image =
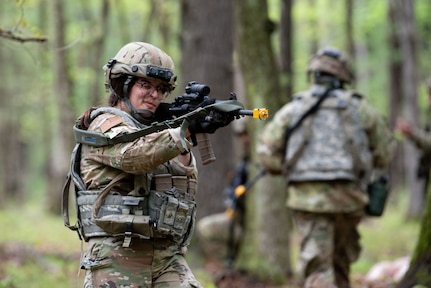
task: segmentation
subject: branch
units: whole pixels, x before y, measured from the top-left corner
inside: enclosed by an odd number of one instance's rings
[[[0,37],[23,43],[26,42],[46,42],[48,38],[44,37],[25,37],[19,36],[15,34],[11,31],[10,30],[6,30],[0,29]]]

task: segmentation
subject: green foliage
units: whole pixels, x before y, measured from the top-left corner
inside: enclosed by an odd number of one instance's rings
[[[63,226],[60,218],[44,214],[42,210],[43,205],[36,203],[32,205],[27,205],[20,208],[16,207],[10,207],[6,210],[0,211],[0,224],[2,231],[0,238],[0,254],[2,258],[0,269],[0,287],[4,288],[23,287],[71,287],[76,286],[80,250],[77,235]]]
[[[3,268],[8,275],[6,279],[0,280],[0,288],[30,287],[34,288],[57,287],[80,287],[75,283],[78,283],[78,279],[76,275],[76,264],[75,266],[62,263],[59,267],[55,266],[54,271],[47,271],[47,267],[44,267],[37,263],[33,263],[29,262],[24,264],[24,266],[19,266],[12,264],[8,264]]]

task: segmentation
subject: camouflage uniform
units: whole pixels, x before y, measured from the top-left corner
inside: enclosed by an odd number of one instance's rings
[[[430,132],[425,130],[426,129],[420,129],[413,127],[412,126],[411,134],[408,136],[411,141],[420,149],[426,152],[430,153],[431,151],[431,134]]]
[[[157,110],[161,103],[175,87],[177,77],[174,73],[174,64],[170,56],[160,49],[146,42],[132,42],[123,46],[104,67],[106,79],[105,86],[111,92],[108,101],[110,107],[90,108],[78,120],[74,128],[77,144],[72,154],[71,169],[63,190],[63,216],[67,227],[80,233],[89,245],[81,261],[81,268],[86,270],[84,287],[202,287],[191,271],[184,257],[195,227],[196,205],[194,199],[197,186],[197,172],[195,158],[189,151],[193,144],[186,136],[185,128],[172,128],[138,137],[124,139],[120,136],[129,136],[155,122],[170,119],[171,115]],[[69,225],[67,200],[71,182],[74,186],[78,212],[78,225]],[[106,139],[121,139],[117,142],[110,142]],[[157,80],[158,87],[151,84]],[[179,158],[179,154],[190,155]],[[185,166],[186,159],[191,159]]]
[[[158,235],[154,238],[148,239],[133,238],[129,247],[122,247],[124,237],[94,237],[90,239],[88,248],[82,260],[82,268],[86,269],[85,287],[201,287],[185,261],[184,256],[188,242],[180,243],[165,235]],[[105,186],[114,178],[123,171],[127,172],[128,176],[113,188],[123,195],[134,195],[138,193],[134,183],[142,177],[151,179],[158,174],[164,174],[169,173],[176,176],[186,176],[190,179],[197,179],[196,164],[194,158],[188,167],[182,164],[174,157],[184,151],[180,142],[180,128],[165,130],[139,138],[132,142],[117,144],[112,146],[96,147],[84,145],[82,149],[81,166],[82,177],[89,190],[97,190]],[[136,131],[136,127],[124,121],[117,115],[104,113],[94,119],[88,130],[102,132],[111,138],[121,133]],[[193,143],[187,142],[190,148]]]
[[[392,143],[392,134],[383,118],[361,97],[353,96],[349,99],[345,98],[346,90],[335,90],[325,99],[316,113],[308,117],[293,133],[286,144],[285,137],[286,129],[295,122],[307,107],[307,102],[315,96],[321,96],[326,87],[316,84],[308,91],[299,93],[292,101],[281,108],[274,116],[273,120],[266,125],[260,139],[257,149],[261,161],[268,171],[275,174],[285,173],[288,184],[287,188],[288,194],[287,206],[292,209],[292,214],[296,223],[301,240],[301,249],[298,264],[298,273],[303,279],[305,287],[349,287],[349,267],[358,257],[360,253],[359,235],[357,226],[363,214],[364,207],[368,202],[368,197],[356,177],[356,171],[348,165],[354,166],[355,158],[361,158],[363,168],[370,166],[377,167],[384,167],[390,159]],[[325,114],[328,109],[322,107],[331,102],[337,101],[338,105],[351,110],[351,123],[360,122],[349,128],[354,130],[349,133],[357,136],[357,140],[347,137],[340,123],[345,126],[346,119],[340,116],[342,112],[334,112]],[[356,143],[356,157],[351,156],[352,152],[346,148],[347,138]],[[305,139],[307,133],[311,134]],[[359,136],[364,133],[365,137]]]

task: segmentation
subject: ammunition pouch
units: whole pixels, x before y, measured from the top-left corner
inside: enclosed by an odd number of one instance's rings
[[[144,197],[122,196],[118,193],[114,193],[106,196],[103,205],[101,205],[96,217],[92,217],[93,208],[94,204],[100,195],[100,191],[79,191],[77,199],[78,210],[81,221],[81,233],[87,241],[90,237],[109,236],[114,236],[125,235],[127,232],[148,240],[151,236],[151,230],[149,224],[149,216],[143,216],[145,201]]]
[[[187,242],[190,232],[190,224],[195,224],[191,221],[195,219],[195,212],[196,202],[188,197],[178,197],[178,191],[175,187],[171,189],[163,192],[150,191],[149,202],[149,206],[150,218],[153,225],[153,228],[157,234],[172,236],[175,242],[186,240]],[[188,196],[187,194],[183,196]]]
[[[182,186],[176,187],[171,185],[169,190],[162,191],[150,190],[148,194],[144,197],[124,196],[116,192],[98,191],[78,191],[77,203],[81,225],[81,233],[87,241],[90,237],[107,236],[126,236],[125,243],[129,242],[128,238],[135,236],[145,239],[171,237],[173,241],[181,245],[187,245],[194,229],[195,209],[196,205],[193,194],[184,192],[194,188],[196,182],[192,180],[187,181],[186,177],[173,177],[176,182],[184,182]]]

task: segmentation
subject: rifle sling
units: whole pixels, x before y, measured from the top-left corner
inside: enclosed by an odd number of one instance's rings
[[[330,93],[335,88],[331,87],[325,90],[325,91],[317,101],[305,112],[301,116],[295,123],[287,128],[285,134],[285,147],[287,147],[289,139],[294,130],[298,128],[307,117],[316,112],[323,101],[327,98]],[[301,150],[299,148],[289,161],[285,161],[282,168],[283,174],[288,175],[290,169],[298,159],[302,152],[304,145]],[[310,130],[306,136],[309,137]],[[287,149],[283,152],[287,153]],[[284,159],[286,158],[286,154],[285,155]]]
[[[316,112],[318,109],[321,103],[328,97],[330,93],[335,88],[327,88],[321,97],[317,100],[315,104],[314,104],[302,115],[301,116],[295,124],[290,126],[286,129],[285,138],[286,142],[286,144],[288,140],[293,131],[298,128],[305,119],[310,115]]]
[[[166,129],[182,126],[181,130],[181,134],[184,135],[187,128],[190,123],[190,120],[201,116],[201,112],[206,113],[204,108],[199,108],[189,113],[188,113],[175,119],[170,120],[166,120],[162,122],[154,122],[149,126],[134,132],[119,135],[113,138],[106,137],[104,134],[98,132],[82,130],[74,126],[73,129],[76,141],[79,143],[81,143],[93,146],[98,147],[117,144],[122,143],[130,142],[136,139],[147,135],[153,133]],[[186,143],[183,141],[183,147],[187,149]]]

